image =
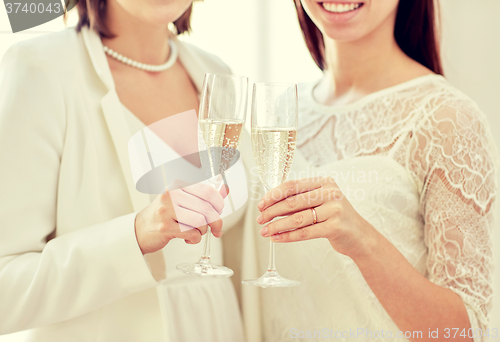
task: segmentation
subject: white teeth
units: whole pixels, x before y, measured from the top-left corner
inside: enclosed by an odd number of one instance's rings
[[[324,2],[323,1],[322,5],[324,9],[330,12],[337,13],[343,13],[354,10],[360,7],[362,3],[350,3],[340,4]]]

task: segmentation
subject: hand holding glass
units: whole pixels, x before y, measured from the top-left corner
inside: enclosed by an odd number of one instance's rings
[[[199,113],[199,133],[198,142],[200,151],[205,151],[209,153],[200,153],[202,167],[210,172],[209,184],[218,191],[223,184],[227,184],[224,172],[234,161],[241,134],[244,127],[248,93],[248,78],[226,74],[216,74],[206,73],[202,89]],[[233,271],[226,267],[212,264],[210,260],[210,233],[210,228],[204,236],[204,245],[202,255],[197,263],[187,263],[176,265],[179,271],[189,274],[212,277],[228,277],[233,275]],[[220,181],[216,176],[221,174]]]
[[[260,83],[254,85],[252,99],[252,114],[251,118],[253,154],[257,166],[260,179],[266,192],[286,181],[289,172],[294,158],[297,127],[297,117],[298,113],[297,102],[297,89],[295,84],[284,84]],[[268,268],[265,274],[257,279],[245,280],[241,283],[264,287],[287,287],[300,285],[298,281],[286,279],[280,276],[276,270],[275,263],[275,257],[274,242],[270,241],[270,251]]]

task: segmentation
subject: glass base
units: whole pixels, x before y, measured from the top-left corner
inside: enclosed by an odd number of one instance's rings
[[[229,267],[222,266],[211,264],[209,258],[205,259],[201,258],[197,263],[185,263],[177,265],[176,269],[186,274],[202,276],[203,277],[230,277],[235,273]]]
[[[243,284],[250,285],[259,286],[264,288],[271,287],[290,287],[297,286],[301,283],[295,280],[291,280],[284,278],[278,274],[276,270],[272,271],[268,271],[264,275],[259,278],[255,279],[247,280],[242,281]]]

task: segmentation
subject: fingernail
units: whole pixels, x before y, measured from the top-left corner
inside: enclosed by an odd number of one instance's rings
[[[259,224],[262,223],[262,215],[259,215],[256,220],[258,224],[259,222]]]
[[[227,197],[227,196],[229,192],[229,187],[225,185],[220,189],[223,189],[222,194],[221,194],[224,198]]]
[[[268,232],[268,228],[266,225],[263,229],[262,227],[261,234],[261,235],[266,236]]]
[[[271,235],[271,240],[276,241],[280,239],[280,235],[273,235],[272,237]]]
[[[258,205],[258,208],[261,209],[264,207],[264,200],[261,200]]]

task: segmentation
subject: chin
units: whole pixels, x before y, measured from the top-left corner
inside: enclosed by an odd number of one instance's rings
[[[368,32],[367,23],[369,20],[370,5],[366,1],[346,0],[326,0],[322,1],[314,0],[305,0],[303,4],[310,17],[323,34],[325,36],[331,39],[341,41],[354,41],[363,37]]]
[[[141,14],[143,15],[140,16],[142,22],[146,23],[151,26],[166,26],[170,23],[173,22],[179,18],[181,16],[175,16],[171,14],[173,13],[163,13],[159,11],[151,11],[153,12]]]
[[[169,15],[162,15],[158,13],[155,13],[155,14],[147,16],[147,17],[143,19],[147,23],[152,26],[166,26],[170,23],[175,21],[178,17],[173,17]]]
[[[340,28],[324,27],[320,29],[323,34],[323,36],[333,40],[345,42],[351,42],[362,39],[366,34],[361,28]]]
[[[148,10],[143,12],[141,16],[144,21],[156,26],[164,26],[179,19],[190,6],[191,2],[183,3],[182,1],[180,2],[172,3],[168,2],[157,4],[153,6],[149,6]]]

